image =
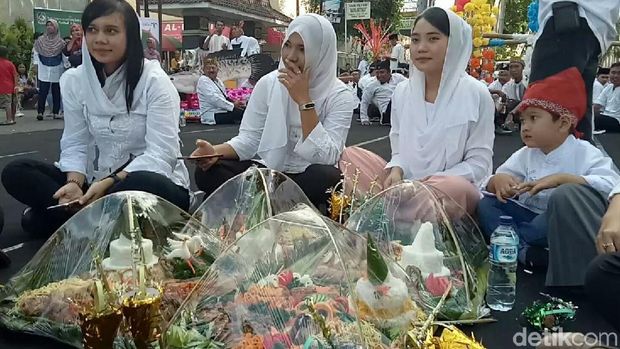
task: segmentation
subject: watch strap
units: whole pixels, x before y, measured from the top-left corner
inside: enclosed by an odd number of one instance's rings
[[[302,104],[299,106],[299,110],[302,111],[306,111],[315,109],[315,104],[314,102],[310,102],[308,103]]]

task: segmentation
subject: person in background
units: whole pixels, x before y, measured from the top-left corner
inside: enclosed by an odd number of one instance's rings
[[[83,65],[69,70],[62,76],[61,83],[65,99],[65,123],[60,145],[61,152],[58,164],[23,158],[9,163],[2,171],[2,183],[9,194],[30,208],[23,213],[22,226],[28,232],[44,235],[51,234],[71,216],[71,211],[47,210],[49,206],[73,202],[76,209],[83,207],[110,193],[135,190],[154,194],[185,210],[189,209],[189,174],[180,156],[179,122],[180,104],[178,92],[158,62],[145,60],[141,43],[140,23],[132,6],[126,0],[94,0],[85,7],[81,22],[86,32],[83,47]]]
[[[201,123],[206,124],[233,124],[242,120],[245,106],[240,101],[230,101],[226,94],[225,86],[221,80],[217,77],[219,69],[218,63],[216,59],[206,58],[203,62],[203,74],[199,79],[197,85],[197,92],[199,99]],[[209,118],[210,114],[214,114],[213,118]]]
[[[616,62],[610,67],[609,82],[594,102],[595,124],[597,129],[606,131],[607,132],[620,132],[620,89],[616,88],[620,86],[620,62]]]
[[[150,60],[161,61],[161,57],[159,52],[157,48],[157,42],[154,38],[150,37],[147,40],[147,46],[144,50],[144,57],[148,60]]]
[[[12,125],[16,123],[13,107],[13,98],[14,94],[17,90],[18,82],[18,75],[14,64],[7,58],[8,54],[8,49],[4,46],[0,46],[0,109],[5,108],[6,119],[5,122],[0,123],[0,125]]]
[[[503,87],[511,80],[510,74],[508,70],[499,70],[497,79],[488,85],[489,92],[492,94],[496,106],[495,119],[495,133],[498,135],[510,134],[513,132],[510,126],[506,125],[506,119],[508,115],[507,104],[507,98],[506,93],[503,92]]]
[[[610,69],[608,68],[599,67],[597,73],[592,90],[592,101],[596,101],[608,83],[609,81],[609,77]]]
[[[389,125],[391,121],[391,110],[392,96],[397,85],[401,82],[407,80],[404,76],[398,73],[390,73],[390,61],[384,60],[375,63],[376,71],[376,79],[368,84],[363,91],[360,108],[360,118],[363,125],[370,125],[372,121],[377,121],[382,125]]]
[[[369,72],[369,65],[368,61],[364,56],[360,61],[358,65],[357,70],[359,70],[360,74],[362,77],[368,74]]]
[[[231,33],[231,44],[233,49],[241,49],[241,56],[245,57],[260,53],[261,49],[259,44],[257,40],[253,37],[245,36],[243,28],[243,21],[237,25],[232,26]]]
[[[376,66],[374,63],[369,65],[368,70],[368,74],[364,75],[361,76],[358,86],[363,91],[372,81],[376,80]]]
[[[208,53],[215,53],[223,50],[227,50],[231,48],[231,46],[229,38],[223,35],[223,31],[225,26],[222,21],[217,21],[215,25],[215,30],[212,34],[207,37],[204,45],[208,51]]]
[[[612,41],[616,40],[617,36],[616,26],[620,16],[620,0],[540,0],[538,7],[538,21],[540,28],[536,34],[531,63],[530,83],[543,79],[571,67],[575,67],[579,70],[586,85],[588,102],[585,112],[587,113],[578,126],[578,130],[584,133],[584,140],[591,140],[593,131],[592,118],[592,90],[600,55],[606,53]]]
[[[36,96],[38,92],[35,85],[34,81],[30,79],[27,73],[25,65],[23,63],[18,65],[18,86],[16,100],[17,105],[16,110],[16,116],[21,117],[24,115],[23,110],[23,105],[29,100]]]
[[[346,73],[349,74],[351,73],[351,67],[350,63],[346,63],[344,69],[340,69],[340,74]]]
[[[615,171],[612,160],[587,141],[577,139],[572,133],[579,135],[576,127],[580,119],[584,117],[586,105],[586,87],[578,69],[573,67],[530,85],[517,111],[521,120],[521,138],[525,146],[513,154],[482,187],[489,192],[479,203],[478,216],[482,232],[489,238],[499,224],[500,216],[509,214],[515,221],[519,238],[518,260],[528,267],[547,267],[546,285],[553,287],[574,287],[583,285],[588,264],[596,255],[594,240],[595,230],[574,231],[572,227],[577,226],[581,217],[586,215],[590,205],[573,206],[587,197],[594,201],[604,201],[620,178]]]
[[[261,78],[250,98],[237,136],[225,143],[213,146],[204,140],[197,140],[197,149],[193,152],[193,156],[221,154],[221,158],[199,161],[195,176],[197,186],[208,196],[227,180],[255,165],[262,166],[283,172],[298,184],[313,204],[325,214],[329,194],[325,192],[341,180],[341,172],[336,166],[344,148],[354,107],[354,98],[348,88],[337,78],[337,49],[336,34],[331,23],[325,17],[314,14],[306,14],[296,17],[290,24],[282,46],[279,70],[270,73]]]
[[[183,63],[181,51],[175,51],[175,56],[171,59],[170,64],[170,68],[171,72],[176,73],[180,71]]]
[[[46,24],[46,32],[36,40],[33,48],[37,57],[36,62],[37,62],[39,97],[38,101],[37,120],[42,121],[45,110],[46,99],[51,89],[52,96],[52,117],[55,119],[60,118],[59,114],[61,106],[61,96],[59,82],[60,78],[64,71],[63,58],[62,52],[65,48],[66,44],[59,34],[58,27],[58,23],[53,19],[49,19]]]
[[[389,42],[392,47],[390,59],[390,66],[389,68],[391,73],[397,73],[401,67],[401,64],[406,64],[405,55],[405,49],[403,45],[398,41],[398,33],[394,33],[389,35]]]
[[[71,37],[69,41],[66,45],[64,51],[63,49],[63,54],[67,57],[71,67],[75,68],[82,64],[82,45],[83,31],[81,25],[76,23],[71,26]]]

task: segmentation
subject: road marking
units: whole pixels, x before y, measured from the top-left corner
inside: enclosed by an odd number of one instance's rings
[[[24,245],[24,243],[20,243],[3,249],[2,248],[2,252],[6,253],[22,248]]]
[[[182,134],[192,134],[206,132],[210,132],[218,130],[225,130],[233,128],[236,128],[231,126],[229,127],[224,127],[205,129],[191,131],[183,132],[179,133]]]
[[[40,152],[38,151],[29,151],[27,152],[22,152],[5,155],[2,155],[1,154],[0,159],[14,157],[18,156],[34,154]]]
[[[389,134],[388,136],[384,136],[376,138],[366,141],[351,145],[352,146],[361,146],[365,145],[370,144],[381,141],[385,139],[389,138]]]

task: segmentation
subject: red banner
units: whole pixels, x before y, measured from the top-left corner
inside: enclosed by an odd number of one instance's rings
[[[180,42],[182,42],[183,30],[183,21],[164,21],[162,24],[162,34],[165,36],[171,37],[176,39]]]

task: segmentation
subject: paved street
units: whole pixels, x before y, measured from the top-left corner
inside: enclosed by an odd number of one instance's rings
[[[11,160],[26,157],[50,162],[57,161],[59,153],[59,142],[64,121],[47,119],[42,121],[37,121],[32,112],[18,120],[17,125],[0,127],[0,170]],[[512,312],[492,314],[501,321],[494,324],[481,325],[470,328],[488,348],[513,348],[512,335],[523,330],[517,319],[521,311],[538,297],[538,292],[544,291],[544,274],[540,272],[531,274],[520,270],[518,278],[517,302]],[[0,204],[5,212],[5,229],[0,235],[0,248],[14,247],[9,253],[13,261],[12,267],[0,270],[0,282],[4,282],[31,258],[44,241],[39,237],[26,235],[20,228],[20,219],[24,206],[7,195],[5,189],[0,187]],[[348,140],[347,145],[360,145],[384,157],[389,157],[388,127],[377,126],[361,127],[354,122]],[[197,124],[189,124],[180,131],[183,144],[182,152],[187,155],[193,150],[195,138],[203,138],[215,143],[227,140],[237,133],[238,126],[205,126]],[[568,299],[573,299],[580,308],[575,322],[568,324],[565,330],[592,331],[599,332],[612,330],[605,322],[593,312],[583,297],[572,295],[560,295]],[[0,348],[66,348],[48,340],[0,332]],[[521,145],[518,135],[497,137],[494,162],[496,166],[502,162],[516,149]],[[601,135],[598,139],[616,160],[620,160],[620,135]]]

